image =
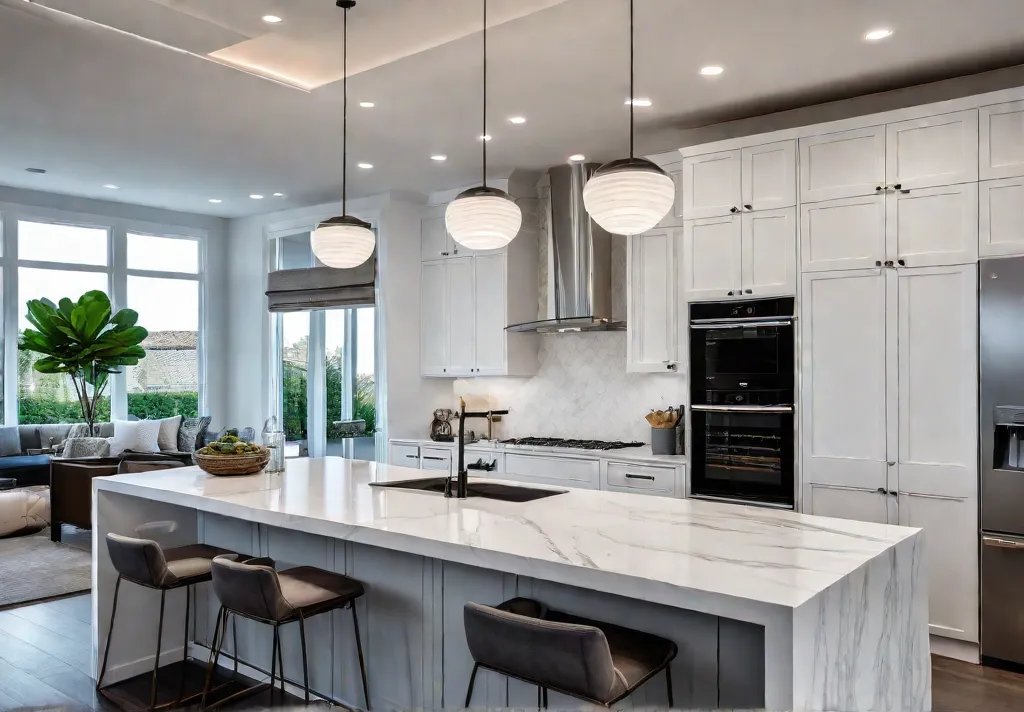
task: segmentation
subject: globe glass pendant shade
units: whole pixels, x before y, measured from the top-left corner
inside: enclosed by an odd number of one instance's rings
[[[584,187],[583,200],[588,213],[600,226],[610,233],[624,235],[637,235],[653,228],[670,212],[675,196],[675,183],[658,165],[640,157],[614,161],[598,168]]]
[[[446,228],[456,242],[469,249],[478,250],[498,249],[505,246],[518,234],[522,221],[521,210],[507,193],[498,189],[485,187],[478,187],[463,192],[447,206],[445,216]]]
[[[344,269],[356,267],[362,264],[372,255],[375,245],[375,236],[368,223],[350,216],[333,217],[319,224],[312,234],[311,240],[313,253],[323,264],[333,268]]]

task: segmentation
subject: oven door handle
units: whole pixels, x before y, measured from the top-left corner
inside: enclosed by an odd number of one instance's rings
[[[983,545],[993,547],[1015,549],[1024,549],[1024,540],[1014,537],[982,535],[982,541]]]
[[[786,414],[794,412],[794,406],[790,405],[770,406],[746,405],[724,406],[714,405],[691,405],[691,411],[734,413],[765,413]]]
[[[793,320],[781,320],[763,321],[754,321],[746,320],[734,322],[724,322],[720,321],[712,322],[691,322],[690,328],[694,330],[746,329],[761,327],[777,327],[792,326]]]

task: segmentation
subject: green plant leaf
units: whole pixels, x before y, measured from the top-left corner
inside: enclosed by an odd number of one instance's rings
[[[36,361],[33,365],[34,370],[46,374],[62,373],[66,371],[62,362],[53,358],[43,358]]]
[[[70,320],[71,313],[75,305],[70,299],[65,297],[60,300],[58,306],[58,310],[66,319]]]
[[[138,318],[138,314],[133,310],[125,308],[118,311],[111,319],[111,323],[118,327],[126,329],[136,325]]]

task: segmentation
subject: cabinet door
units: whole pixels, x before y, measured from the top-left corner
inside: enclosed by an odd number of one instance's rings
[[[742,226],[741,215],[685,221],[684,225],[683,286],[687,300],[694,301],[705,299],[720,299],[741,295],[741,280]]]
[[[809,483],[806,488],[805,500],[802,508],[805,513],[821,516],[884,524],[895,524],[895,499],[884,492],[846,487],[841,487]]]
[[[744,294],[756,296],[796,295],[796,208],[784,208],[779,210],[759,211],[742,215],[742,285]]]
[[[904,261],[899,266],[913,267],[975,263],[978,257],[978,188],[976,183],[971,183],[894,192],[886,197],[886,248],[887,259]]]
[[[440,215],[432,215],[421,219],[421,260],[436,260],[450,255],[450,240],[446,231],[444,215],[442,210]]]
[[[899,491],[962,498],[976,498],[978,445],[977,430],[978,366],[977,343],[977,265],[899,270],[898,275]]]
[[[481,375],[504,375],[507,371],[505,343],[506,339],[507,313],[505,301],[506,297],[506,255],[502,252],[482,253],[474,258],[475,278],[475,336],[476,340],[475,355],[475,373]]]
[[[800,139],[800,168],[801,202],[805,203],[875,194],[885,184],[885,126],[866,128]]]
[[[448,317],[446,289],[446,266],[444,262],[436,261],[421,263],[420,340],[421,372],[423,376],[446,376],[448,363],[447,349],[448,335]]]
[[[801,353],[802,472],[805,483],[836,485],[870,490],[887,489],[887,399],[889,388],[887,380],[887,333],[890,329],[887,318],[885,269],[803,274],[800,327]]]
[[[886,204],[884,195],[871,195],[801,205],[801,263],[803,272],[855,269],[878,266],[885,260]]]
[[[406,467],[415,469],[419,467],[419,447],[414,445],[391,444],[389,461],[391,465]]]
[[[448,260],[446,264],[446,300],[448,317],[447,344],[448,364],[447,375],[452,376],[473,375],[475,367],[475,298],[473,257],[461,257]]]
[[[978,595],[978,537],[977,500],[973,498],[951,498],[901,492],[899,498],[899,525],[924,529],[924,567],[929,577],[929,619],[930,633],[977,643],[979,606]]]
[[[683,159],[683,218],[694,219],[727,215],[739,212],[742,201],[741,190],[741,150],[734,150],[717,153],[688,157]]]
[[[983,180],[1024,176],[1024,100],[997,105],[984,107],[979,110],[980,135],[979,178]]]
[[[796,141],[783,141],[742,149],[742,200],[744,209],[756,211],[796,206]]]
[[[890,185],[898,184],[904,188],[920,188],[978,181],[978,111],[972,110],[895,123],[887,125],[886,160],[886,178]]]
[[[626,370],[633,372],[664,372],[676,363],[674,324],[675,302],[675,281],[673,277],[673,230],[653,230],[646,233],[629,237],[629,252],[626,257],[629,277],[627,291],[627,319]]]
[[[979,182],[980,220],[979,218],[979,256],[983,257],[1024,255],[1024,177],[1019,177]]]

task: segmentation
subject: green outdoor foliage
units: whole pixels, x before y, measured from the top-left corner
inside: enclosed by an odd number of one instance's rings
[[[285,362],[283,366],[283,401],[284,427],[287,439],[291,441],[307,439],[307,375],[305,369],[295,364]],[[342,379],[341,352],[328,357],[326,365],[327,423],[341,420],[342,404]],[[373,376],[366,374],[357,375],[353,410],[354,418],[366,420],[366,432],[371,435],[375,428],[375,386]],[[329,429],[328,440],[335,439]]]
[[[182,392],[180,393],[128,393],[128,413],[142,419],[157,419],[180,415],[184,417],[198,417],[198,392]],[[19,423],[28,424],[48,424],[82,422],[83,418],[80,405],[76,401],[47,396],[22,396],[18,400]],[[103,397],[97,403],[96,422],[110,422],[110,397]]]
[[[65,297],[57,305],[48,299],[28,300],[26,318],[35,328],[22,331],[19,349],[43,355],[32,364],[35,371],[45,374],[66,374],[72,382],[83,420],[92,427],[99,417],[100,404],[111,373],[118,373],[121,366],[136,365],[146,354],[140,344],[148,335],[147,330],[135,325],[139,317],[134,310],[123,309],[112,315],[111,304],[105,292],[93,290],[82,295],[76,303]]]

